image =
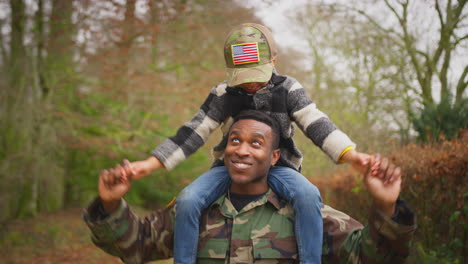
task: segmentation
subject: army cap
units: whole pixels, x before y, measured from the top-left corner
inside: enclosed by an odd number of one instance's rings
[[[236,86],[243,83],[256,82],[266,82],[270,80],[274,66],[273,61],[277,54],[276,44],[273,38],[271,31],[262,25],[251,23],[244,23],[233,28],[226,39],[224,46],[224,53],[227,70],[226,69],[228,86]]]

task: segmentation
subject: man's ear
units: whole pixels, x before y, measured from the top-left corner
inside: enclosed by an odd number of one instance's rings
[[[280,149],[276,149],[274,150],[273,150],[272,154],[272,158],[271,165],[274,166],[279,159],[280,157]]]

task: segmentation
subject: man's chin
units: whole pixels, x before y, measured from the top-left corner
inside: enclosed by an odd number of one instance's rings
[[[246,184],[250,182],[250,177],[246,176],[248,175],[231,174],[230,175],[232,183],[237,184]]]
[[[249,179],[246,177],[231,177],[231,179],[232,183],[237,184],[245,184],[249,183]]]

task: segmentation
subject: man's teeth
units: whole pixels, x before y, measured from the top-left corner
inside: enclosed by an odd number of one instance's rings
[[[235,163],[237,167],[244,168],[248,167],[251,165],[249,164],[237,162],[233,162]]]

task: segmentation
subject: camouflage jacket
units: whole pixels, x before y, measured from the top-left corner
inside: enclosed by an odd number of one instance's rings
[[[198,263],[299,263],[296,243],[293,226],[294,222],[294,212],[291,206],[270,190],[260,199],[246,205],[241,211],[237,211],[226,196],[222,196],[203,212],[200,230],[198,256]],[[324,206],[322,213],[324,224],[323,263],[402,263],[407,256],[415,228],[415,217],[404,203],[397,203],[396,217],[389,219],[376,210],[371,210],[368,226],[364,227],[358,222],[347,215],[328,206]],[[175,212],[174,203],[142,219],[137,217],[123,200],[117,210],[107,217],[103,212],[98,198],[84,211],[84,219],[92,232],[92,241],[99,247],[108,253],[119,257],[126,263],[142,263],[153,260],[172,257],[173,237],[173,227]]]

